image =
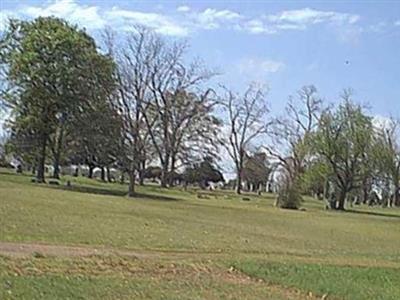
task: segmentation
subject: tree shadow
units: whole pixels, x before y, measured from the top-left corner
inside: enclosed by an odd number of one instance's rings
[[[178,198],[167,196],[166,196],[151,194],[137,193],[136,192],[135,197],[148,200],[152,200],[167,201],[181,201],[183,200]]]
[[[400,219],[400,215],[396,215],[387,213],[380,212],[366,211],[361,211],[355,210],[349,209],[351,210],[346,210],[345,212],[358,214],[369,215],[382,217],[386,217]]]
[[[91,194],[111,196],[127,196],[127,191],[110,189],[99,187],[95,187],[76,185],[69,186],[59,185],[42,185],[45,187],[49,188],[75,192]],[[180,201],[181,199],[176,198],[172,197],[153,194],[136,193],[132,199],[138,198],[143,199],[149,200],[170,201]]]
[[[14,176],[21,177],[21,176],[28,177],[32,177],[36,176],[31,174],[31,173],[26,172],[22,173],[18,173],[14,170],[6,169],[11,171],[6,171],[0,170],[0,175]]]
[[[118,196],[125,196],[127,193],[124,191],[120,190],[116,190],[99,187],[84,186],[80,185],[73,184],[72,186],[58,185],[46,185],[46,187],[55,189],[59,189],[69,191],[84,193],[101,195]]]
[[[69,191],[91,194],[111,196],[127,196],[127,191],[122,190],[110,189],[102,187],[95,186],[79,185],[75,183],[70,186],[64,185],[64,183],[55,179],[47,178],[47,181],[51,180],[59,182],[59,185],[44,184],[40,184],[41,187]],[[132,199],[138,198],[143,199],[149,200],[168,201],[181,201],[182,199],[170,196],[167,196],[150,193],[136,193]],[[34,175],[26,173],[7,172],[7,171],[0,170],[0,175],[4,175],[16,177],[34,177]],[[162,192],[159,187],[152,186],[150,189],[151,192]]]

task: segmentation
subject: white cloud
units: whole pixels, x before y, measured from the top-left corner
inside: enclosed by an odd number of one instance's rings
[[[359,25],[360,15],[331,11],[324,11],[307,8],[302,9],[283,11],[277,14],[263,16],[268,21],[270,25],[276,32],[294,30],[305,30],[311,26],[324,25],[329,25],[329,29],[336,35],[339,41],[347,43],[357,43],[361,34],[367,31]]]
[[[209,8],[208,8],[202,12],[199,16],[201,17],[199,18],[203,18],[206,20],[212,21],[219,20],[229,20],[240,19],[240,14],[237,13],[229,10],[217,10]]]
[[[195,26],[200,28],[209,30],[210,29],[217,29],[224,25],[230,25],[238,23],[242,17],[236,12],[229,10],[219,10],[208,8],[201,12],[192,13],[191,16]]]
[[[371,31],[377,33],[381,33],[385,31],[383,30],[385,30],[387,26],[386,22],[382,22],[384,21],[374,24],[371,25],[367,28]]]
[[[118,7],[106,9],[94,4],[82,4],[76,0],[55,0],[39,5],[21,5],[12,11],[3,10],[0,15],[0,29],[5,24],[7,17],[32,18],[40,16],[54,16],[62,18],[91,30],[100,29],[107,25],[117,30],[129,30],[133,24],[140,24],[151,28],[161,34],[173,36],[188,36],[192,33],[204,30],[234,30],[254,34],[276,34],[284,31],[305,30],[311,26],[329,24],[331,29],[343,40],[351,40],[362,32],[378,30],[377,25],[363,28],[359,24],[360,15],[333,11],[324,11],[307,8],[282,11],[275,14],[262,14],[251,16],[242,15],[235,11],[227,9],[208,8],[198,11],[186,5],[178,6],[175,12],[165,13],[166,10],[140,11]],[[393,24],[400,26],[400,19]]]
[[[105,10],[93,5],[84,5],[80,4],[75,0],[57,0],[41,6],[29,5],[20,6],[14,11],[3,11],[0,16],[0,28],[4,25],[9,17],[26,18],[31,19],[40,16],[53,16],[65,19],[74,24],[77,24],[91,30],[104,28],[107,25],[117,30],[127,30],[134,24],[138,24],[146,26],[153,29],[160,34],[176,36],[187,36],[189,32],[189,28],[175,21],[170,17],[162,14],[149,12],[143,12],[132,10],[125,10],[118,7],[114,7],[110,10]]]
[[[253,58],[245,58],[240,60],[237,66],[240,73],[253,80],[259,80],[264,81],[266,76],[271,73],[275,73],[281,71],[285,66],[284,62],[269,59]]]
[[[303,9],[283,11],[276,14],[264,15],[260,17],[247,20],[238,26],[240,29],[252,34],[275,34],[282,31],[297,30],[305,30],[312,25],[325,24],[334,25],[343,29],[345,27],[354,27],[360,18],[358,15],[329,11],[320,11],[308,8]]]
[[[254,19],[244,23],[244,24],[240,26],[240,29],[250,33],[253,34],[272,34],[277,33],[277,30],[272,26],[266,25],[262,20],[258,19]]]
[[[278,30],[304,30],[308,27],[304,24],[297,24],[284,23],[280,24],[276,24],[274,27]]]
[[[18,16],[13,12],[8,10],[4,10],[0,12],[0,31],[3,31],[5,28],[7,24],[9,18],[15,18]]]
[[[372,120],[372,122],[373,126],[377,129],[387,129],[391,128],[392,125],[393,127],[393,120],[390,118],[380,115],[375,115]]]
[[[75,0],[61,0],[50,3],[48,6],[24,6],[20,9],[18,14],[22,15],[26,17],[35,18],[39,16],[54,16],[58,17],[63,18],[73,23],[79,24],[89,29],[98,29],[104,27],[105,21],[99,13],[99,8],[95,6],[82,5],[78,4]]]
[[[188,12],[190,11],[190,7],[185,5],[181,5],[183,6],[179,6],[177,9],[178,12]]]
[[[157,32],[161,34],[176,36],[185,36],[188,34],[189,30],[185,27],[175,22],[171,19],[164,15],[156,13],[148,13],[129,10],[124,10],[117,7],[114,7],[109,11],[104,14],[105,21],[106,19],[110,25],[117,22],[121,24],[122,23],[124,28],[129,28],[129,25],[138,24],[146,26],[153,29]]]
[[[331,11],[321,11],[308,8],[304,8],[304,9],[284,11],[278,14],[265,16],[270,22],[280,24],[289,24],[302,26],[306,26],[321,23],[353,24],[357,22],[360,18],[358,15]]]

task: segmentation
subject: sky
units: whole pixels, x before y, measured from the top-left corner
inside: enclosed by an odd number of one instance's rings
[[[122,0],[106,1],[84,0],[34,1],[18,1],[0,0],[0,26],[4,25],[8,17],[29,18],[52,15],[64,18],[85,28],[96,37],[106,25],[120,32],[128,31],[136,23],[148,26],[168,38],[187,39],[191,45],[190,55],[201,58],[207,66],[222,73],[216,80],[240,92],[251,81],[265,82],[269,86],[268,102],[273,112],[281,112],[289,95],[293,94],[304,85],[313,84],[318,88],[320,95],[330,102],[336,102],[342,89],[353,88],[355,100],[371,107],[371,114],[400,117],[400,1],[260,1],[130,1]]]
[[[132,24],[142,24],[171,39],[187,39],[190,44],[190,56],[201,58],[207,66],[223,73],[214,80],[240,92],[252,81],[265,82],[269,88],[267,100],[273,114],[281,114],[289,96],[294,94],[304,85],[314,84],[323,98],[330,102],[337,102],[341,91],[345,88],[353,88],[355,100],[370,107],[371,115],[400,117],[400,1],[260,1],[148,1],[102,0],[16,1],[0,0],[0,31],[9,16],[26,19],[51,15],[64,18],[85,28],[96,37],[106,25],[119,32],[129,31]]]

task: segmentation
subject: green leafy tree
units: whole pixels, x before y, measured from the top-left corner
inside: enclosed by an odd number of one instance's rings
[[[333,209],[344,210],[346,198],[351,191],[360,187],[362,181],[364,168],[368,161],[366,158],[371,148],[373,135],[373,128],[370,116],[365,115],[360,105],[354,104],[351,100],[351,92],[345,91],[342,97],[343,101],[336,110],[326,110],[321,117],[318,130],[313,139],[315,151],[326,163],[329,167],[329,177],[334,191],[329,205]]]
[[[322,197],[324,196],[325,189],[329,166],[326,163],[326,162],[318,157],[318,158],[310,161],[305,169],[303,175],[299,178],[299,182],[302,193],[315,196]]]
[[[93,178],[93,169],[97,167],[101,168],[120,167],[120,157],[123,150],[121,146],[122,142],[121,119],[116,110],[105,101],[99,101],[91,108],[80,114],[78,118],[74,118],[71,122],[66,142],[69,150],[66,154],[66,161],[75,164],[83,164],[89,167],[88,177]]]
[[[19,127],[15,126],[16,127],[11,128],[10,135],[6,141],[5,146],[5,151],[16,159],[23,164],[26,169],[31,169],[33,174],[35,174],[37,166],[38,148],[38,136],[34,130],[27,129],[20,126]]]
[[[392,191],[386,191],[389,197],[386,200],[387,206],[393,206],[391,205],[400,206],[400,156],[399,133],[399,125],[398,120],[390,119],[387,123],[378,128],[376,134],[376,140],[374,148],[374,155],[379,177],[383,182],[387,182],[386,186],[392,187]],[[390,198],[391,193],[393,196],[393,204]]]
[[[300,205],[303,200],[301,196],[301,193],[299,189],[298,182],[285,179],[281,180],[282,184],[279,189],[279,190],[275,205],[278,207],[286,209],[299,209]]]
[[[105,77],[107,82],[112,75],[113,63],[108,58],[98,53],[95,42],[89,35],[64,21],[53,17],[40,17],[32,21],[11,20],[1,42],[0,61],[6,72],[6,80],[12,88],[7,90],[5,100],[11,109],[12,116],[11,125],[14,129],[21,128],[30,131],[34,131],[37,137],[38,150],[37,157],[37,182],[45,182],[45,166],[48,148],[51,142],[52,136],[56,135],[56,155],[55,160],[59,160],[63,142],[63,129],[72,116],[79,114],[89,106],[91,101],[98,100]]]
[[[219,182],[224,181],[223,175],[218,169],[215,165],[214,161],[212,157],[206,157],[203,161],[190,167],[187,167],[183,175],[183,178],[186,183],[197,183],[200,187],[204,188],[208,186],[209,182]]]

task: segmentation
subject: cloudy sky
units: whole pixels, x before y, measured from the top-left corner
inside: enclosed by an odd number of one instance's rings
[[[270,89],[269,100],[271,108],[276,111],[281,110],[288,96],[305,84],[315,84],[323,97],[333,102],[343,88],[354,88],[357,101],[371,105],[373,114],[400,116],[400,2],[386,1],[351,2],[347,1],[306,2],[300,1],[149,1],[101,0],[17,1],[1,0],[0,27],[4,24],[8,17],[29,18],[52,15],[64,18],[83,27],[96,36],[104,26],[109,26],[121,32],[129,30],[132,24],[138,23],[152,27],[156,31],[168,37],[188,39],[191,45],[191,55],[201,57],[209,66],[224,72],[217,80],[239,90],[252,80],[267,82]]]

